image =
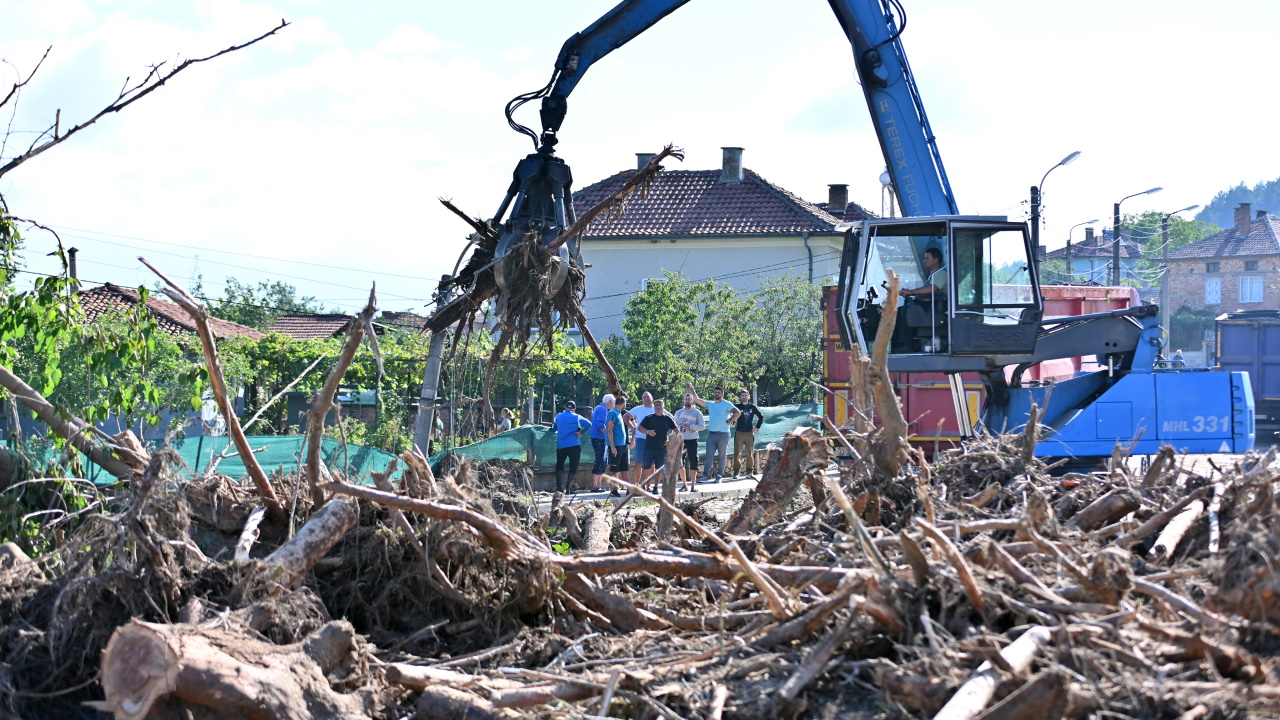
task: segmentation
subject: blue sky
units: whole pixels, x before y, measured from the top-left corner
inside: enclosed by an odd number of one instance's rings
[[[257,46],[183,73],[166,88],[4,177],[0,185],[14,213],[55,227],[80,250],[82,278],[131,285],[153,282],[135,259],[140,253],[181,280],[199,270],[214,293],[224,279],[282,279],[331,306],[353,308],[376,280],[384,309],[421,309],[440,274],[451,270],[467,232],[436,200],[447,196],[473,215],[492,215],[515,166],[532,144],[507,128],[501,109],[512,96],[544,85],[561,43],[611,7],[609,0],[425,2],[73,0],[0,0],[0,82],[6,86],[53,45],[51,56],[19,104],[6,154],[61,110],[64,124],[87,116],[150,64],[210,53],[289,20],[292,26]],[[1064,155],[1081,149],[1077,163],[1054,171],[1046,185],[1044,241],[1057,248],[1075,222],[1109,217],[1113,201],[1156,185],[1165,192],[1125,201],[1125,212],[1203,204],[1230,185],[1280,177],[1272,49],[1280,5],[1242,0],[1224,3],[1084,0],[1073,2],[903,0],[909,16],[904,41],[962,211],[1025,218],[1027,188]],[[879,210],[882,161],[853,72],[850,51],[825,1],[695,0],[590,69],[572,97],[559,148],[580,187],[634,165],[634,155],[673,142],[689,151],[683,169],[716,168],[723,145],[743,146],[746,166],[807,199],[824,200],[829,183],[849,183],[852,199]],[[30,268],[49,271],[50,238],[35,230],[28,234]],[[536,126],[532,104],[520,119]]]

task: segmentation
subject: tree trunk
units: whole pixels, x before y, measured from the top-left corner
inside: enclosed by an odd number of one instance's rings
[[[138,720],[144,717],[187,718],[192,707],[215,709],[221,717],[260,720],[304,720],[316,717],[366,717],[374,712],[379,698],[367,689],[344,695],[333,690],[325,674],[353,658],[356,634],[347,621],[330,622],[302,643],[280,647],[257,639],[245,631],[183,624],[166,625],[133,621],[115,630],[102,656],[101,681],[107,701],[99,708],[113,713],[118,720]]]
[[[586,553],[598,553],[607,552],[610,547],[610,536],[612,529],[612,513],[606,508],[597,506],[593,508],[585,518],[585,526],[583,537]]]
[[[1081,530],[1087,532],[1116,521],[1128,514],[1139,509],[1141,505],[1138,496],[1129,490],[1116,490],[1103,495],[1072,517],[1068,524]]]
[[[268,556],[265,561],[283,568],[283,573],[278,579],[282,587],[293,588],[301,579],[355,524],[358,518],[358,513],[354,503],[343,498],[335,498],[326,505],[299,530],[295,536]]]
[[[886,477],[897,477],[908,458],[909,446],[907,440],[909,428],[904,418],[887,366],[891,338],[898,310],[896,302],[900,285],[900,276],[888,269],[889,289],[887,299],[883,306],[883,313],[874,344],[872,357],[868,367],[867,379],[882,429],[875,459],[876,466]]]
[[[751,533],[757,528],[777,521],[803,482],[814,474],[820,474],[830,459],[829,445],[816,429],[802,428],[786,433],[781,448],[771,447],[760,481],[725,524],[722,532],[738,535]]]

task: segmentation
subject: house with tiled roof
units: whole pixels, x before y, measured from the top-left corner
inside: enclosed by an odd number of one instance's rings
[[[118,314],[139,303],[142,298],[136,290],[122,287],[107,283],[99,287],[79,292],[79,301],[88,321],[93,322],[103,315]],[[160,330],[170,335],[194,335],[197,331],[194,323],[186,312],[173,303],[154,295],[148,298],[146,307],[155,319]],[[223,340],[232,337],[255,339],[264,338],[265,334],[253,328],[219,318],[209,317],[208,324],[216,339]]]
[[[1114,256],[1113,233],[1108,229],[1095,236],[1093,228],[1086,228],[1085,239],[1078,243],[1068,242],[1066,246],[1047,253],[1044,259],[1069,261],[1073,283],[1094,283],[1102,285],[1111,285],[1111,268]],[[1142,258],[1142,245],[1122,235],[1120,242],[1121,268],[1121,277],[1141,281],[1136,272],[1137,265]]]
[[[584,308],[594,334],[601,338],[622,334],[623,312],[628,299],[666,271],[677,271],[692,279],[714,278],[747,290],[759,289],[761,277],[793,274],[823,283],[837,275],[844,235],[835,228],[842,222],[866,218],[866,210],[848,202],[847,187],[829,196],[827,206],[838,210],[838,215],[803,199],[742,166],[742,148],[725,147],[721,168],[713,170],[672,170],[661,173],[652,181],[646,196],[631,195],[620,216],[595,220],[581,236],[581,250],[586,269],[587,298]],[[573,193],[574,211],[580,214],[613,194],[652,158],[653,154],[637,153],[637,169],[623,171]]]
[[[278,315],[267,331],[277,333],[301,340],[323,339],[344,336],[353,317],[348,314],[299,313]]]
[[[1235,210],[1233,227],[1171,251],[1169,260],[1170,290],[1173,307],[1184,306],[1193,309],[1211,309],[1225,312],[1280,309],[1280,284],[1277,280],[1280,272],[1280,219],[1264,210],[1253,213],[1250,203],[1241,203]]]
[[[272,325],[268,328],[268,332],[283,334],[301,340],[321,339],[342,337],[346,335],[353,316],[348,314],[322,313],[292,313],[277,316]],[[418,332],[422,330],[426,319],[411,312],[384,311],[372,324],[376,333],[381,335],[388,330],[403,332]]]

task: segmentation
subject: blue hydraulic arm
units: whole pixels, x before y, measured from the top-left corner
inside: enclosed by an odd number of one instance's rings
[[[909,216],[956,214],[957,208],[942,161],[901,43],[901,33],[907,21],[899,0],[828,0],[853,49],[855,65],[903,214]],[[505,109],[510,126],[533,139],[536,150],[545,157],[552,152],[567,110],[567,98],[593,63],[621,46],[688,2],[688,0],[624,0],[587,28],[568,39],[560,51],[551,80],[544,88],[514,98]],[[511,114],[526,102],[541,98],[540,118],[544,129],[541,136],[516,122]]]

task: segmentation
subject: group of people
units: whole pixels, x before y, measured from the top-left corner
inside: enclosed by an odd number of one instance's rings
[[[734,459],[734,476],[756,473],[755,434],[765,419],[746,391],[740,392],[738,404],[726,400],[724,388],[715,387],[712,400],[705,400],[698,395],[692,383],[688,383],[682,406],[673,413],[668,412],[664,401],[644,391],[640,404],[628,410],[626,395],[605,394],[589,420],[578,413],[575,401],[568,401],[553,423],[557,436],[556,491],[572,491],[580,460],[583,433],[588,433],[595,455],[591,486],[593,492],[602,491],[601,480],[607,470],[624,481],[631,482],[633,465],[636,472],[634,483],[641,485],[653,483],[655,491],[660,470],[666,466],[669,453],[678,460],[681,449],[686,459],[678,477],[681,490],[696,491],[696,483],[721,483],[726,465],[730,424],[735,428]],[[700,432],[707,429],[706,458],[701,476],[697,475]],[[568,465],[568,483],[563,479],[566,461]],[[675,447],[677,433],[682,447]],[[620,495],[616,486],[610,494]],[[706,416],[698,407],[707,409]]]

